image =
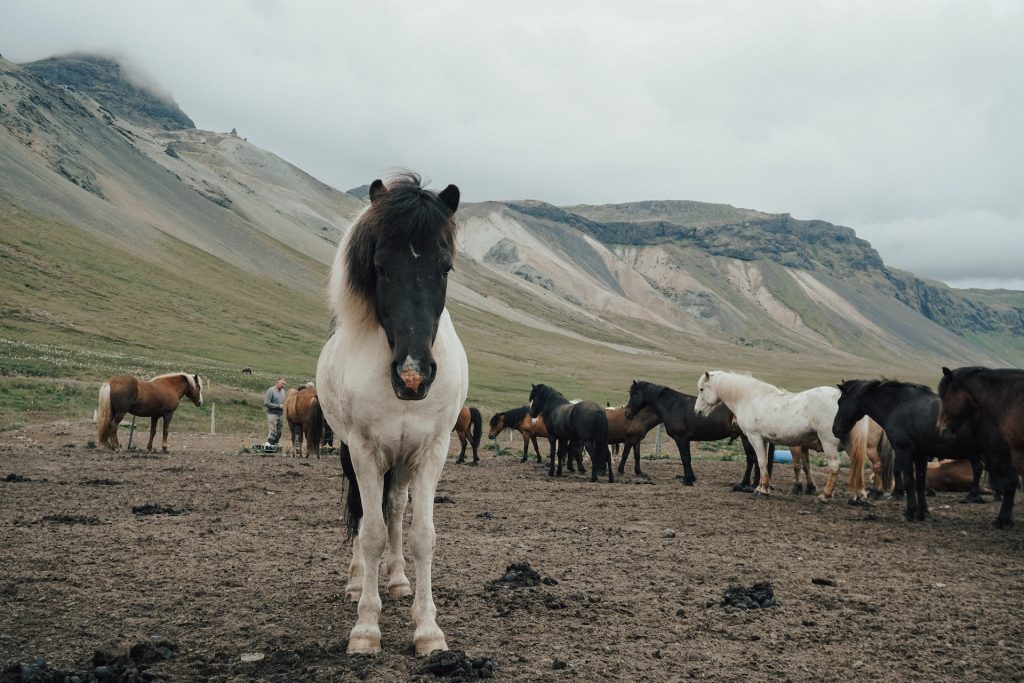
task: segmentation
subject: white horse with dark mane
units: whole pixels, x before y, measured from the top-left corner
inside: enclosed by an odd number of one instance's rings
[[[826,492],[819,496],[819,500],[828,500],[840,470],[840,440],[833,435],[832,425],[838,410],[839,390],[835,387],[821,386],[798,393],[791,393],[749,376],[723,371],[706,371],[698,381],[698,395],[694,408],[699,414],[706,415],[719,403],[723,403],[734,413],[737,424],[755,449],[761,473],[760,485],[754,493],[769,495],[769,478],[767,474],[767,444],[804,447],[823,451],[827,458],[830,472]]]
[[[369,188],[370,205],[349,229],[336,253],[328,287],[336,326],[319,357],[316,383],[325,417],[340,439],[339,450],[348,485],[347,514],[349,534],[354,540],[346,594],[358,603],[358,619],[349,636],[348,653],[375,653],[381,649],[379,618],[382,605],[378,589],[379,560],[388,548],[384,569],[389,597],[398,598],[412,594],[402,549],[402,519],[411,490],[413,517],[409,538],[417,579],[412,611],[416,654],[421,656],[448,646],[437,623],[431,585],[431,568],[435,538],[432,515],[435,489],[449,450],[450,436],[468,391],[468,360],[445,307],[447,278],[455,255],[455,214],[461,193],[453,184],[436,194],[420,187],[419,177],[409,174],[392,179],[387,185],[376,179]]]

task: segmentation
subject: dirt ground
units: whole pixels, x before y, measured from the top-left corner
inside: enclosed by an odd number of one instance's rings
[[[495,680],[745,680],[1024,681],[1024,518],[1010,532],[991,529],[995,505],[960,505],[958,493],[931,498],[932,519],[919,525],[904,522],[897,501],[866,509],[845,504],[845,486],[832,504],[786,494],[793,477],[788,467],[777,472],[778,493],[767,499],[730,491],[742,468],[738,462],[697,461],[698,484],[690,489],[677,484],[678,462],[644,462],[649,479],[621,477],[612,485],[570,477],[552,480],[535,464],[487,454],[479,467],[446,465],[434,510],[438,539],[433,573],[439,623],[452,648],[493,659]],[[172,657],[153,664],[148,673],[167,680],[436,680],[411,653],[410,599],[383,602],[381,655],[349,657],[344,652],[356,607],[343,596],[349,553],[342,533],[341,482],[337,459],[302,460],[237,453],[254,435],[210,436],[172,434],[170,455],[116,454],[84,448],[92,425],[66,423],[5,434],[0,452],[0,670],[42,655],[51,667],[84,672],[97,649],[117,654],[156,636],[176,647]],[[730,585],[748,586],[772,581],[776,606],[748,611],[719,604]],[[525,562],[557,583],[518,588],[496,584],[510,563]]]

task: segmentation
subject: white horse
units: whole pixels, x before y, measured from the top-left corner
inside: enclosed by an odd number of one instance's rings
[[[832,424],[838,410],[839,389],[823,386],[794,394],[749,376],[722,371],[706,371],[698,382],[698,395],[694,408],[699,414],[706,415],[719,403],[724,403],[734,414],[739,427],[751,443],[756,453],[761,473],[760,485],[754,493],[769,495],[769,479],[767,475],[767,443],[823,450],[828,460],[830,472],[826,492],[833,492],[840,468],[839,450],[841,442],[832,434]],[[822,493],[818,500],[827,501],[830,497],[829,493]]]
[[[325,417],[340,439],[339,449],[348,485],[347,517],[350,537],[354,537],[347,595],[358,602],[358,619],[349,636],[348,653],[377,653],[382,645],[378,619],[382,606],[378,588],[379,561],[388,546],[384,568],[390,598],[411,595],[402,546],[402,521],[410,490],[413,516],[409,539],[417,579],[412,611],[416,655],[421,656],[448,646],[437,622],[430,581],[435,535],[432,514],[436,485],[446,459],[452,431],[468,391],[468,360],[445,306],[447,277],[455,254],[455,213],[459,202],[459,189],[452,184],[438,194],[422,189],[418,177],[410,174],[392,179],[387,187],[378,179],[370,186],[370,204],[345,235],[336,253],[328,289],[336,328],[321,351],[316,381]]]

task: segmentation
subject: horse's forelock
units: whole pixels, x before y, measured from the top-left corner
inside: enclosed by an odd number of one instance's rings
[[[345,258],[348,288],[366,303],[372,301],[376,291],[376,269],[373,256],[379,244],[408,239],[414,241],[438,237],[447,248],[450,256],[454,259],[456,248],[456,224],[451,210],[437,194],[424,188],[418,175],[408,172],[389,179],[386,190],[379,195],[350,229],[351,235],[347,242]]]

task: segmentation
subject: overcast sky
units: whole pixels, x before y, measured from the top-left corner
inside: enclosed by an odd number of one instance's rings
[[[302,2],[270,0],[199,2],[0,0],[0,54],[19,63],[71,51],[99,51],[120,56],[172,95],[199,128],[224,131],[232,129],[341,190],[362,185],[396,167],[416,169],[439,188],[454,181],[467,201],[531,198],[561,204],[683,199],[717,202],[848,225],[874,244],[888,264],[959,286],[1024,286],[1024,1],[832,2],[635,2]]]

